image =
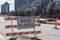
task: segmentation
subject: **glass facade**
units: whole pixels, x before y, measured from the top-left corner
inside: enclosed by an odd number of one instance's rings
[[[27,5],[31,3],[33,0],[15,0],[15,10],[16,10],[23,6],[23,5]]]
[[[60,1],[56,1],[55,3],[55,7],[59,9],[60,9]]]
[[[2,6],[1,4],[1,12],[9,12],[9,3],[5,2]]]
[[[19,7],[21,7],[24,3],[25,5],[25,0],[15,0],[15,10],[19,9]]]

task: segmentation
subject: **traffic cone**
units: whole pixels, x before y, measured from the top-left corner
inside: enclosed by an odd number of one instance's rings
[[[55,29],[59,29],[57,27],[57,22],[58,18],[56,17],[55,21],[56,21],[55,25]]]

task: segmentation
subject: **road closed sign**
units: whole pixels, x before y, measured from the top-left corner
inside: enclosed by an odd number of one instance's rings
[[[18,29],[25,29],[30,28],[34,28],[35,24],[34,26],[35,23],[34,22],[34,17],[32,15],[31,17],[27,16],[21,17],[21,16],[17,18],[17,21]]]

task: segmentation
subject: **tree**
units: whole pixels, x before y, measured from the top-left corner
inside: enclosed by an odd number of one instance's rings
[[[24,14],[25,12],[25,16],[32,16],[33,15],[32,10],[31,8],[27,8],[26,10],[25,8]]]
[[[14,12],[13,15],[14,16],[29,16],[34,15],[32,13],[32,9],[30,8],[20,8],[20,9]]]
[[[46,10],[48,15],[53,15],[54,11],[53,9],[55,6],[55,2],[52,2],[48,4],[47,9],[48,10]]]
[[[48,14],[52,14],[53,13],[53,9],[55,6],[55,2],[51,2],[53,3],[49,3],[47,7],[47,12]]]
[[[42,9],[41,5],[39,5],[36,7],[36,11],[35,15],[38,16],[42,14],[43,12],[42,13]]]

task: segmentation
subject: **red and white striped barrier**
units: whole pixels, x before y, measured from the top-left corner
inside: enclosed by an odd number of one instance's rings
[[[11,20],[17,20],[17,17],[13,17],[14,18],[11,17],[5,17],[5,21],[6,19],[7,21],[12,19],[11,18],[13,19]],[[38,17],[34,16],[35,22],[38,21],[41,21],[38,19],[40,19],[38,15]],[[5,28],[7,28],[7,29],[12,27],[10,26],[12,25],[6,25]],[[17,25],[13,25],[12,24],[13,28],[17,28]],[[37,24],[35,23],[35,26],[40,26],[40,23]]]
[[[11,25],[6,25],[5,28],[7,29],[11,28]],[[17,25],[13,25],[12,24],[13,28],[17,28]],[[39,27],[41,25],[39,24],[35,24],[35,26]]]
[[[12,19],[13,20],[17,20],[17,17],[13,17],[13,18],[9,16],[4,18],[6,19],[4,20],[11,20]],[[36,16],[34,16],[34,19],[39,20],[40,19],[38,15],[38,17]]]
[[[30,31],[26,32],[13,32],[13,36],[18,35],[25,35],[30,34],[34,34],[34,31]],[[12,19],[13,20],[17,20],[17,17],[13,17],[7,16],[9,17],[5,17],[6,22],[7,21]],[[39,20],[40,18],[35,16],[34,18],[34,22],[36,22],[41,21]],[[11,25],[6,25],[5,28],[6,29],[12,28]],[[6,33],[6,36],[12,36],[12,33]],[[35,34],[38,34],[42,32],[39,30],[35,32],[37,33]],[[40,23],[37,24],[35,23],[35,26],[38,26],[36,27],[40,26]],[[17,28],[17,25],[13,25],[12,24],[13,28]]]
[[[28,32],[15,32],[14,31],[13,36],[20,35],[25,35],[30,34],[34,34],[34,31],[30,31]],[[12,36],[12,33],[6,33],[6,36]],[[41,31],[35,31],[37,35],[38,34],[42,32]]]

